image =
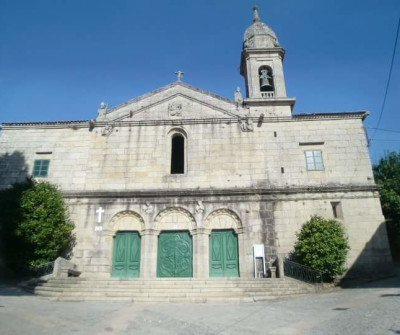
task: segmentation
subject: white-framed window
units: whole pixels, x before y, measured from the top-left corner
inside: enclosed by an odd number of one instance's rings
[[[50,161],[49,159],[37,159],[34,161],[33,174],[32,172],[33,177],[46,178],[48,174],[48,172]]]
[[[303,152],[305,153],[306,165],[307,170],[312,171],[320,171],[324,170],[323,159],[322,154],[322,150],[307,150]]]

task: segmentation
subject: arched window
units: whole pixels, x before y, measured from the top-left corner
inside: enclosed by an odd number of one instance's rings
[[[274,82],[272,69],[268,66],[261,66],[259,70],[260,90],[262,92],[270,92],[275,90],[274,87]]]
[[[184,168],[185,170],[185,139],[183,135],[181,134],[175,134],[172,136],[171,143],[171,174],[183,174],[185,173]]]

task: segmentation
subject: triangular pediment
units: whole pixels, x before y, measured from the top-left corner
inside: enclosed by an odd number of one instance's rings
[[[98,120],[117,121],[167,120],[184,119],[204,119],[239,118],[243,116],[245,112],[241,107],[238,108],[235,102],[203,90],[194,87],[182,82],[176,82],[107,110],[105,117],[99,117]]]

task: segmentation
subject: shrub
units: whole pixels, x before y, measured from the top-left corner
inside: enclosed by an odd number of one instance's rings
[[[348,240],[345,234],[344,228],[337,220],[327,219],[317,216],[312,216],[310,220],[303,225],[300,231],[296,234],[297,238],[294,248],[293,256],[296,261],[309,267],[323,272],[325,277],[330,280],[337,276],[342,275],[346,270],[344,266],[349,248]]]
[[[59,256],[66,256],[72,245],[74,239],[72,233],[74,227],[69,217],[67,209],[62,197],[61,191],[54,185],[48,182],[38,182],[29,180],[24,183],[15,184],[12,188],[0,192],[0,220],[2,240],[6,245],[4,249],[5,259],[5,264],[15,275],[20,276],[25,274],[29,268],[55,260]]]

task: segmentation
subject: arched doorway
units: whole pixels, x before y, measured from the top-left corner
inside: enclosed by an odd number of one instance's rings
[[[139,277],[140,275],[141,242],[140,234],[136,231],[118,231],[114,237],[113,253],[112,272],[112,277]]]
[[[190,212],[183,208],[177,207],[170,207],[160,212],[156,218],[154,228],[160,232],[158,238],[157,263],[157,277],[193,277],[193,246],[191,233],[196,225],[195,221]]]
[[[239,266],[238,237],[237,233],[241,230],[242,226],[241,222],[236,213],[228,209],[218,209],[209,215],[205,223],[206,228],[210,229],[211,231],[209,239],[209,277],[239,277]]]
[[[238,240],[237,236],[233,230],[212,230],[210,236],[210,277],[239,277],[239,268],[238,245]]]
[[[136,212],[129,210],[125,210],[114,215],[109,224],[110,238],[109,242],[112,243],[111,270],[111,277],[140,277],[141,253],[141,235],[145,225],[142,217]]]

